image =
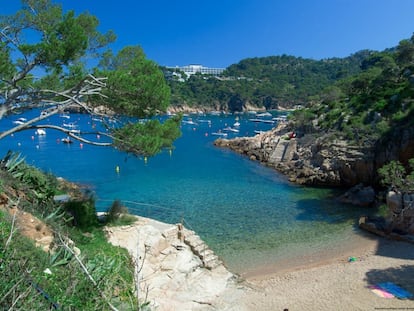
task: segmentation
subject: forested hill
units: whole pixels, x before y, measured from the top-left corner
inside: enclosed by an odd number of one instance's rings
[[[319,60],[307,59],[288,55],[251,58],[245,59],[236,64],[229,66],[219,78],[211,76],[197,74],[192,76],[184,82],[173,78],[168,79],[172,94],[172,105],[184,105],[192,107],[208,107],[233,111],[240,111],[252,106],[269,109],[290,108],[296,105],[302,105],[313,99],[318,98],[323,90],[337,81],[358,74],[361,70],[361,64],[374,52],[363,50],[345,58],[334,58]]]
[[[408,168],[414,156],[414,34],[410,39],[402,40],[395,48],[377,52],[370,52],[361,62],[359,72],[334,81],[306,103],[306,107],[294,110],[289,116],[289,121],[281,131],[295,134],[295,140],[279,133],[277,128],[263,135],[258,135],[252,138],[243,138],[231,140],[222,140],[219,144],[260,160],[286,174],[295,182],[316,186],[354,186],[360,183],[380,187],[378,172],[384,165],[392,161],[398,161]],[[277,153],[271,150],[285,150],[282,161],[269,156]],[[393,173],[399,181],[404,174],[395,169]],[[411,188],[414,183],[412,179],[407,183]],[[276,139],[278,136],[285,139]]]
[[[348,140],[356,140],[360,143],[381,139],[394,141],[402,135],[399,131],[405,129],[411,130],[411,134],[405,131],[406,140],[414,135],[414,35],[410,39],[402,40],[395,49],[372,53],[361,63],[361,72],[357,75],[340,80],[320,94],[319,100],[308,105],[307,109],[295,112],[295,122],[298,127],[305,126],[309,130],[309,125],[312,124],[312,131],[339,132],[342,137]],[[410,155],[414,155],[414,148],[412,144]]]

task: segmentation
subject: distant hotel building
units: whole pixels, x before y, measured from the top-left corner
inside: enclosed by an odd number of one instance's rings
[[[168,69],[173,70],[179,70],[184,72],[188,77],[196,73],[214,75],[218,75],[222,74],[225,69],[226,68],[212,68],[201,66],[203,65],[189,64],[191,65],[184,66],[178,67],[180,66],[172,67],[167,67]]]

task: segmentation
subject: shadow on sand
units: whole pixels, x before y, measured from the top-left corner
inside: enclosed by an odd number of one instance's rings
[[[386,282],[391,282],[395,284],[413,295],[410,299],[414,301],[414,244],[406,242],[392,240],[382,237],[377,237],[378,241],[376,252],[376,255],[381,256],[407,260],[413,260],[413,265],[407,265],[395,266],[384,269],[372,269],[367,272],[365,280],[369,285],[374,285]]]
[[[377,235],[362,229],[358,225],[358,220],[360,216],[375,213],[375,209],[360,208],[353,206],[347,206],[343,204],[338,204],[333,200],[322,201],[315,204],[309,200],[300,200],[297,205],[303,212],[298,215],[297,219],[303,221],[312,221],[316,220],[323,221],[327,223],[332,223],[345,222],[355,220],[354,227],[354,232],[365,238],[376,241],[376,246],[375,255],[392,258],[406,260],[412,260],[412,264],[406,264],[398,266],[394,266],[384,269],[371,269],[366,274],[365,280],[368,285],[376,285],[380,283],[391,282],[412,294],[411,300],[414,300],[414,243],[410,243],[405,241],[400,241]]]

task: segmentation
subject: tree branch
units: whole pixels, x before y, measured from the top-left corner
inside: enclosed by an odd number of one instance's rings
[[[112,146],[113,144],[109,142],[104,142],[106,143],[100,142],[92,141],[79,136],[72,132],[72,131],[59,126],[51,125],[33,125],[35,126],[30,126],[29,129],[38,128],[46,128],[53,129],[59,131],[60,131],[73,138],[84,143],[97,146]],[[109,134],[97,131],[98,132],[89,132],[86,134],[96,134],[108,137],[112,139],[114,138]]]

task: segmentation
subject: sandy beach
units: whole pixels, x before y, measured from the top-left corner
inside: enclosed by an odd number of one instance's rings
[[[393,241],[367,234],[361,237],[358,245],[353,248],[349,248],[342,253],[319,262],[314,262],[306,266],[289,267],[285,262],[280,269],[275,266],[246,275],[245,280],[252,288],[242,299],[239,304],[247,310],[281,310],[288,309],[289,311],[304,310],[414,310],[414,299],[406,300],[382,298],[373,293],[368,286],[384,282],[392,282],[414,294],[414,245],[406,242]],[[355,261],[349,262],[349,256],[355,257]]]
[[[148,277],[143,277],[151,288],[150,297],[158,311],[175,310],[188,310],[265,311],[348,310],[414,310],[414,298],[406,300],[379,297],[368,287],[384,282],[391,282],[414,294],[414,245],[406,242],[394,241],[363,232],[359,233],[357,238],[340,251],[326,252],[316,258],[312,257],[305,260],[282,262],[242,273],[236,278],[222,266],[211,270],[200,268],[189,248],[176,247],[177,239],[164,240],[165,233],[175,229],[174,225],[165,224],[140,217],[140,221],[127,228],[111,228],[109,236],[112,243],[127,248],[133,256],[139,244],[153,247],[149,254],[153,253],[143,268],[148,270]]]

